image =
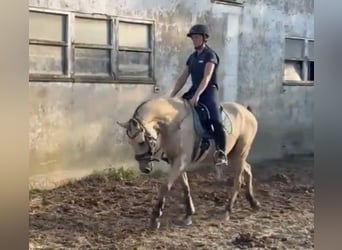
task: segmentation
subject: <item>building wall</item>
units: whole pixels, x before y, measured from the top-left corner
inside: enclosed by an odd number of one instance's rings
[[[276,0],[250,0],[245,3],[242,15],[240,37],[238,91],[238,102],[251,105],[259,121],[259,132],[252,153],[255,158],[275,158],[290,154],[313,154],[313,95],[314,87],[309,85],[283,86],[283,76],[285,37],[314,38],[314,26],[313,1],[309,0],[290,1]]]
[[[285,152],[308,152],[313,150],[312,127],[312,87],[282,87],[282,64],[284,36],[290,34],[313,36],[313,16],[311,8],[300,1],[296,1],[294,6],[290,7],[283,1],[247,1],[243,7],[213,3],[208,0],[147,0],[143,1],[131,0],[65,1],[29,0],[29,6],[57,10],[75,11],[85,13],[98,13],[111,15],[156,20],[155,33],[155,67],[156,83],[161,89],[160,93],[154,93],[154,86],[149,84],[121,84],[46,82],[30,82],[30,174],[32,178],[53,173],[59,174],[64,177],[73,176],[80,170],[90,170],[117,165],[134,165],[132,153],[125,141],[123,132],[115,123],[129,118],[137,105],[147,98],[164,94],[170,91],[188,56],[192,49],[191,42],[185,36],[191,26],[198,22],[206,22],[212,30],[210,44],[221,56],[221,66],[219,72],[219,77],[222,91],[220,91],[222,101],[237,101],[251,105],[259,120],[260,130],[253,153],[256,158],[279,157]]]
[[[211,46],[221,55],[222,68],[229,67],[230,71],[220,70],[219,76],[222,82],[230,82],[224,88],[229,88],[222,97],[227,100],[236,98],[237,93],[238,33],[238,16],[241,8],[226,5],[222,6],[215,6],[208,1],[171,1],[167,0],[155,1],[95,1],[31,1],[29,6],[55,10],[74,11],[85,13],[98,13],[119,16],[155,20],[156,24],[155,31],[156,66],[155,71],[156,83],[161,89],[160,94],[154,93],[154,86],[149,84],[122,84],[42,82],[30,82],[31,107],[30,124],[30,174],[33,179],[46,178],[47,174],[57,176],[62,179],[71,176],[76,176],[85,169],[91,170],[110,166],[135,165],[132,153],[124,138],[123,130],[116,125],[116,121],[123,121],[129,118],[138,104],[148,98],[164,94],[172,89],[176,79],[184,67],[188,55],[193,49],[190,40],[186,38],[186,34],[191,26],[197,22],[206,22],[213,29]],[[226,39],[228,35],[232,36],[230,41],[233,45],[229,47]],[[221,31],[229,29],[227,33]],[[184,89],[189,87],[189,82]]]

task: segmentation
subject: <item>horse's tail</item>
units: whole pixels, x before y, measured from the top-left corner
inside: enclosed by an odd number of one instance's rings
[[[250,105],[247,105],[246,109],[250,111],[252,114],[253,112],[251,108]]]

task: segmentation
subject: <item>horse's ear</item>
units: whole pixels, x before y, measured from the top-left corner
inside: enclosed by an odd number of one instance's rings
[[[118,125],[125,129],[127,129],[129,126],[129,121],[125,122],[117,122]]]
[[[134,119],[130,120],[132,121],[132,125],[137,128],[139,127],[139,123]]]

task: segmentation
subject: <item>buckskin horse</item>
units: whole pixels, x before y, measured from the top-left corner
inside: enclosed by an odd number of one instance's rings
[[[148,174],[153,170],[153,163],[160,160],[160,149],[167,156],[162,158],[169,163],[171,168],[168,173],[167,182],[161,186],[158,201],[153,208],[150,219],[150,229],[156,229],[160,227],[160,220],[165,203],[165,198],[175,181],[180,175],[185,199],[185,216],[183,221],[184,225],[190,225],[192,221],[192,216],[195,212],[187,176],[187,171],[191,171],[200,166],[214,165],[214,158],[215,144],[212,138],[212,128],[209,121],[210,115],[204,105],[200,104],[193,109],[187,101],[177,97],[172,98],[160,97],[145,101],[137,107],[132,117],[126,122],[116,122],[126,130],[129,143],[132,147],[141,172]],[[253,209],[258,209],[260,205],[253,192],[251,165],[246,161],[258,129],[258,123],[250,108],[237,103],[230,102],[221,104],[220,109],[226,133],[226,152],[229,162],[235,169],[234,181],[232,194],[225,207],[224,214],[224,220],[229,220],[231,214],[238,195],[242,187],[242,182],[246,180],[246,198]]]

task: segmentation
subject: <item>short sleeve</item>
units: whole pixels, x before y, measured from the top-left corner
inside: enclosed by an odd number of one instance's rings
[[[192,53],[188,58],[186,62],[186,65],[189,66],[190,64],[191,59],[192,55]]]
[[[218,59],[216,53],[212,51],[208,51],[205,58],[205,63],[210,62],[215,64],[216,66],[218,63]]]

